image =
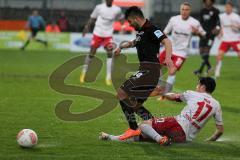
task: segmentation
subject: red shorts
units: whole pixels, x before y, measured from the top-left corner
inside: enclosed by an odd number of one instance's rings
[[[178,69],[176,70],[180,70],[180,69],[182,66],[185,60],[185,58],[178,56],[173,54],[171,58],[174,64],[174,66]],[[160,53],[159,57],[159,61],[161,65],[167,65],[164,63],[166,55],[166,51],[164,49],[164,51]]]
[[[112,37],[100,37],[94,34],[93,33],[93,37],[91,43],[91,47],[98,48],[102,45],[105,47],[109,44],[112,43]]]
[[[219,50],[224,51],[222,52],[227,52],[228,51],[230,47],[232,47],[234,51],[239,52],[240,52],[240,41],[236,41],[228,42],[222,41],[220,45]]]
[[[163,118],[154,118],[152,121],[152,126],[154,130],[162,136],[164,136],[171,137],[173,142],[177,142],[179,143],[186,142],[186,137],[185,133],[182,128],[179,124],[174,117],[165,117]]]

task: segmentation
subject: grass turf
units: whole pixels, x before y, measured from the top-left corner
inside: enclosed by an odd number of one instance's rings
[[[210,136],[215,130],[214,121],[211,120],[192,143],[184,144],[174,144],[169,147],[162,147],[153,143],[131,143],[107,142],[98,140],[98,132],[103,131],[114,134],[120,134],[127,128],[127,124],[123,116],[119,106],[107,114],[98,118],[85,122],[67,122],[60,119],[55,115],[55,105],[62,100],[69,99],[73,100],[74,102],[71,108],[71,112],[84,112],[94,108],[101,102],[92,98],[88,98],[81,96],[74,96],[57,93],[49,87],[48,78],[51,73],[59,66],[71,58],[77,56],[77,54],[68,52],[32,51],[28,51],[22,52],[18,51],[0,50],[0,57],[0,134],[1,132],[0,140],[1,144],[0,155],[0,159],[52,159],[130,159],[159,159],[163,160],[168,159],[219,159],[240,159],[240,131],[238,130],[240,110],[239,105],[240,100],[239,65],[239,60],[235,57],[225,57],[222,72],[222,77],[217,80],[217,88],[213,96],[221,102],[225,127],[225,132],[220,141],[212,143],[203,141]],[[192,74],[193,70],[197,68],[200,62],[200,58],[196,56],[191,56],[185,63],[183,68],[177,75],[175,90],[183,91],[189,89],[194,89],[196,84],[197,78]],[[156,115],[175,115],[179,113],[184,105],[165,101],[159,102],[154,98],[150,98],[145,105],[150,111]],[[22,128],[31,128],[37,132],[39,139],[38,145],[32,149],[22,149],[16,143],[16,135]],[[96,82],[83,85],[91,88],[95,88],[115,94],[114,88],[105,85],[104,81],[105,75],[105,67],[103,67],[101,73]],[[75,85],[79,85],[79,78],[80,68],[78,68],[67,78],[66,83],[71,83]],[[128,55],[129,61],[136,61],[136,55]],[[105,55],[98,55],[98,57],[104,61]],[[212,56],[211,61],[215,61]]]

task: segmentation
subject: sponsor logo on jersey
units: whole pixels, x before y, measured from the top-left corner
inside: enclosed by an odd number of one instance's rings
[[[156,30],[154,33],[157,38],[161,38],[159,37],[163,36],[163,34],[160,30]]]

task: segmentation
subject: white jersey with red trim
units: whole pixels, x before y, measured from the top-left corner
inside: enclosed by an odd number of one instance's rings
[[[237,14],[233,12],[230,14],[228,14],[224,13],[220,14],[220,21],[223,33],[223,35],[222,40],[228,42],[239,41],[240,39],[240,33],[239,29],[235,29],[231,27],[233,26],[231,25],[240,26],[240,16]]]
[[[105,4],[107,3],[103,3],[98,5],[97,5],[93,11],[90,17],[96,19],[97,19],[95,25],[93,32],[96,35],[100,37],[111,37],[113,33],[113,24],[116,19],[118,19],[122,18],[123,14],[122,16],[121,8],[117,6],[111,5],[113,6],[109,7]]]
[[[183,102],[187,103],[187,105],[182,111],[180,115],[176,116],[176,118],[177,122],[181,125],[186,135],[187,142],[188,141],[192,141],[200,130],[206,123],[211,117],[214,117],[216,125],[223,125],[222,112],[221,107],[218,101],[216,100],[210,95],[206,93],[201,93],[194,91],[187,91],[182,94],[180,98]]]
[[[190,41],[192,36],[192,27],[197,28],[203,35],[206,34],[206,33],[201,26],[199,21],[192,17],[190,17],[186,20],[182,19],[182,16],[180,15],[176,15],[178,16],[173,16],[169,21],[164,31],[165,34],[169,34],[172,33],[172,39],[171,37],[173,49],[173,54],[181,57],[186,58],[188,53]]]

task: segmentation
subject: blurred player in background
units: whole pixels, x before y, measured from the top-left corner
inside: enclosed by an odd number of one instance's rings
[[[216,0],[203,0],[204,6],[204,7],[200,12],[200,21],[201,25],[206,32],[206,36],[200,38],[199,48],[200,50],[200,54],[203,61],[199,69],[195,71],[194,72],[195,75],[201,75],[203,71],[205,66],[207,66],[207,72],[208,74],[212,67],[209,61],[209,58],[210,50],[213,44],[215,36],[219,34],[220,30],[220,29],[219,10],[217,9],[213,6],[215,1]]]
[[[31,34],[28,39],[25,43],[21,48],[21,50],[25,50],[26,46],[27,47],[31,40],[35,40],[37,42],[44,44],[46,47],[47,45],[47,41],[46,41],[39,39],[36,38],[38,31],[45,28],[45,22],[43,18],[39,15],[37,10],[34,10],[32,14],[28,19],[27,27],[31,30]]]
[[[220,76],[220,72],[222,65],[222,60],[225,53],[232,47],[234,51],[236,51],[239,57],[240,57],[240,16],[237,14],[233,12],[233,5],[230,1],[226,3],[225,8],[225,13],[221,14],[220,15],[221,30],[220,35],[222,41],[220,45],[218,54],[216,58],[217,60],[217,64],[215,70],[215,76],[216,78]]]
[[[172,33],[172,39],[173,49],[172,58],[174,65],[173,70],[172,70],[168,73],[167,84],[165,87],[165,93],[166,93],[172,90],[172,87],[175,82],[176,74],[176,73],[182,66],[184,62],[187,57],[189,46],[190,40],[193,34],[201,37],[205,36],[205,32],[201,26],[199,21],[194,18],[190,16],[191,10],[191,4],[187,2],[184,2],[180,7],[180,15],[174,16],[170,19],[164,31],[165,34],[169,34]],[[164,61],[166,56],[166,52],[164,49],[164,51],[160,53],[159,58],[160,64],[165,65]]]
[[[83,67],[82,72],[80,76],[80,82],[83,83],[85,78],[85,75],[88,69],[88,66],[91,62],[95,55],[98,48],[99,48],[102,44],[107,52],[107,68],[106,83],[107,85],[111,85],[111,76],[112,56],[112,50],[113,52],[112,44],[113,26],[114,20],[119,19],[123,19],[123,14],[122,16],[121,8],[113,5],[113,0],[106,0],[106,2],[101,4],[97,5],[93,11],[88,22],[85,26],[84,30],[83,31],[83,37],[90,30],[91,24],[92,26],[95,22],[95,26],[93,32],[93,37],[91,43],[91,47],[90,52],[86,57],[85,61],[85,65]]]
[[[147,139],[151,139],[155,141],[161,145],[167,145],[173,142],[181,143],[183,142],[192,141],[209,120],[213,117],[215,119],[216,129],[215,133],[211,137],[206,140],[211,141],[215,141],[222,135],[224,131],[222,113],[221,107],[218,101],[213,98],[211,94],[215,89],[216,84],[214,79],[209,77],[204,77],[199,79],[199,82],[196,88],[196,91],[189,90],[181,94],[177,93],[173,93],[165,95],[166,99],[173,101],[181,102],[185,102],[187,104],[181,112],[182,113],[174,117],[168,117],[154,118],[147,121],[143,121],[139,126],[141,132],[141,136],[136,136],[133,138],[127,140],[130,141],[142,141]],[[110,140],[121,141],[120,136],[116,136],[112,135],[102,132],[99,138],[103,140]]]

